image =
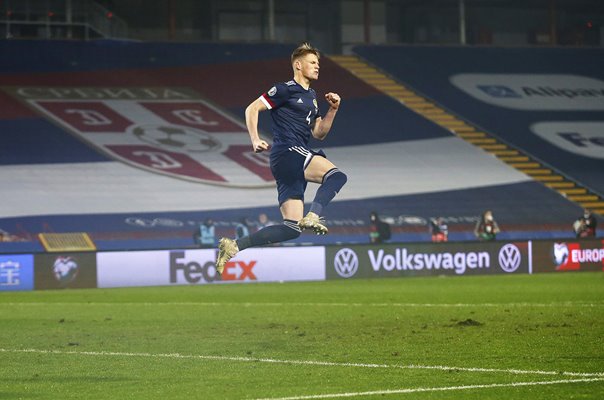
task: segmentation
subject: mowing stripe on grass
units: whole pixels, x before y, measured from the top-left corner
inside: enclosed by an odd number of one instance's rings
[[[581,372],[504,369],[464,367],[417,365],[412,364],[408,365],[386,364],[356,363],[346,363],[325,361],[307,360],[284,360],[265,358],[239,357],[233,356],[190,355],[175,353],[156,354],[150,353],[112,352],[98,351],[72,351],[52,350],[30,349],[10,349],[0,348],[0,352],[13,353],[25,353],[71,355],[99,356],[136,357],[209,360],[222,361],[255,362],[278,364],[303,365],[345,367],[370,368],[399,369],[415,369],[470,372],[485,373],[503,373],[517,375],[541,375],[562,376],[585,377],[595,377],[604,379],[604,372],[589,373]]]
[[[545,303],[333,303],[327,302],[323,303],[299,302],[286,303],[282,302],[8,302],[4,303],[0,302],[0,306],[47,306],[51,305],[64,306],[72,305],[89,307],[95,305],[104,306],[195,306],[216,307],[220,306],[263,307],[307,306],[312,307],[413,307],[419,308],[424,307],[430,308],[432,307],[455,308],[478,307],[553,307],[557,308],[562,307],[604,307],[604,303],[559,302]]]
[[[575,383],[583,383],[600,381],[604,381],[604,378],[584,378],[582,379],[568,379],[548,381],[528,382],[521,382],[502,384],[463,385],[463,386],[436,387],[428,388],[412,388],[406,389],[384,390],[360,392],[340,393],[309,395],[286,397],[257,399],[255,400],[301,400],[314,399],[335,398],[378,395],[399,394],[427,392],[447,391],[496,388],[547,385]]]

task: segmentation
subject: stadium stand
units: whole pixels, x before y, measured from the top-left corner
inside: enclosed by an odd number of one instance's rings
[[[100,250],[115,249],[193,247],[192,233],[200,222],[209,217],[217,221],[217,235],[232,235],[234,224],[242,215],[253,219],[260,213],[267,213],[272,220],[279,220],[275,190],[267,175],[266,160],[249,154],[242,113],[247,104],[278,81],[291,80],[288,60],[292,45],[264,44],[168,44],[102,40],[92,42],[0,41],[0,54],[14,54],[0,64],[0,185],[7,189],[0,218],[2,228],[30,241],[0,244],[0,250],[41,250],[34,237],[41,232],[87,232]],[[328,140],[318,143],[349,177],[349,184],[326,212],[331,234],[324,237],[301,236],[297,243],[368,242],[369,213],[375,209],[393,225],[393,241],[429,241],[428,218],[442,216],[450,227],[449,240],[471,240],[475,218],[486,209],[492,209],[503,231],[501,239],[572,237],[571,224],[581,212],[581,207],[532,177],[499,159],[362,78],[335,57],[321,59],[321,78],[315,87],[319,97],[327,91],[337,91],[345,101]],[[489,123],[495,123],[491,133],[556,167],[556,171],[597,193],[602,188],[602,160],[583,160],[545,147],[534,135],[516,129],[528,120],[516,117],[517,111],[495,110],[454,89],[448,78],[451,74],[491,71],[471,57],[455,56],[455,49],[358,47],[354,50],[400,83],[404,82],[453,112],[490,133]],[[194,135],[204,138],[190,154],[177,151],[173,140]],[[269,115],[261,116],[261,129],[269,136]],[[161,135],[170,142],[158,148]],[[444,54],[457,61],[447,63]],[[468,69],[460,67],[462,57]]]
[[[604,193],[604,146],[602,140],[602,111],[604,107],[604,52],[595,48],[511,48],[455,47],[357,46],[354,51],[399,81],[404,82],[455,115],[527,154],[572,181],[586,188],[601,199]],[[585,204],[586,207],[603,208],[604,204]]]

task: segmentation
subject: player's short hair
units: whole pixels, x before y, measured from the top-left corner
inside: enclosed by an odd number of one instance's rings
[[[291,56],[291,63],[293,64],[296,59],[306,56],[308,54],[314,54],[319,60],[320,56],[320,52],[308,42],[303,42],[305,43],[300,44],[293,52]]]

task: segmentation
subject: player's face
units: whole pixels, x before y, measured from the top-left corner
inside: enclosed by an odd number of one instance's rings
[[[319,75],[319,61],[316,55],[312,54],[306,54],[305,56],[300,58],[301,72],[304,77],[309,80],[317,80]]]

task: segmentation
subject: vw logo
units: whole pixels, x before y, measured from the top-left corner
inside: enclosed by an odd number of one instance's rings
[[[512,244],[507,244],[500,249],[498,258],[501,269],[506,272],[510,273],[516,271],[520,265],[521,261],[521,255],[520,251],[516,245]]]
[[[336,253],[334,257],[334,268],[338,275],[344,278],[350,278],[357,272],[359,263],[358,258],[355,252],[348,248],[343,248]]]

